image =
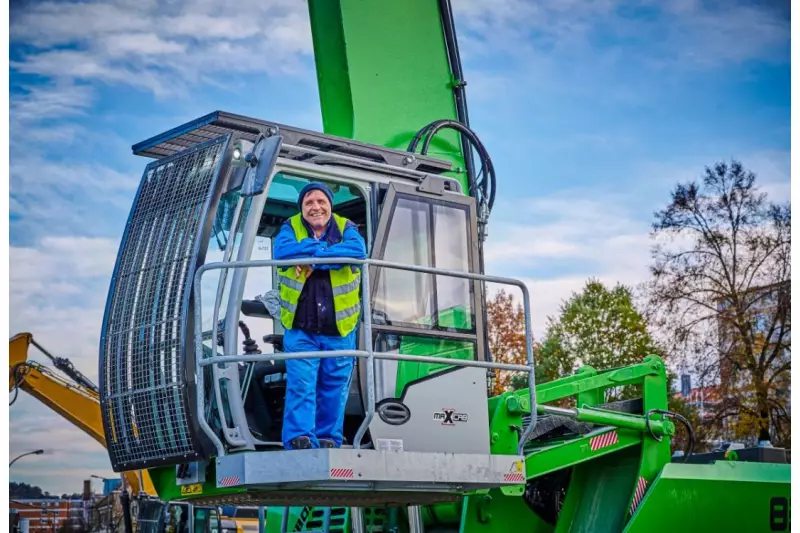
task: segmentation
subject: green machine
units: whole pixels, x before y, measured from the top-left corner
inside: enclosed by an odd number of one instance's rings
[[[536,385],[531,347],[530,298],[523,282],[484,274],[482,249],[495,192],[495,171],[488,153],[469,125],[463,79],[448,1],[309,0],[325,132],[316,132],[219,110],[134,145],[133,153],[154,159],[145,167],[122,240],[110,286],[100,341],[100,396],[108,453],[115,472],[147,468],[161,501],[206,506],[260,506],[262,531],[385,532],[529,532],[770,531],[789,530],[790,468],[786,461],[699,460],[690,447],[683,457],[672,458],[669,443],[677,431],[693,432],[687,421],[667,410],[668,390],[664,362],[650,355],[634,366],[610,369],[581,368],[576,374]],[[357,351],[284,354],[276,291],[279,272],[300,262],[272,260],[272,238],[295,209],[298,192],[310,181],[324,181],[334,192],[334,212],[355,221],[368,244],[369,258],[359,263],[363,294]],[[280,442],[287,357],[356,356],[357,360],[345,416],[345,446],[339,449],[284,450]],[[514,287],[521,293],[526,315],[527,364],[499,364],[488,350],[485,299],[489,285]],[[499,369],[527,374],[529,388],[491,396],[491,374]],[[608,403],[605,390],[630,385],[642,391],[639,399]],[[570,397],[575,408],[558,407]]]

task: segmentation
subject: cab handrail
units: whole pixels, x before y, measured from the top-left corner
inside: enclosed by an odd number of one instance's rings
[[[356,434],[353,446],[358,450],[375,413],[374,358],[383,359],[441,363],[446,360],[447,364],[527,372],[530,398],[531,414],[530,421],[520,436],[517,453],[522,454],[524,445],[537,423],[535,380],[535,366],[532,349],[530,301],[529,291],[524,283],[515,279],[462,271],[406,264],[376,259],[339,258],[301,258],[282,260],[259,260],[215,262],[202,265],[196,270],[193,285],[195,314],[195,345],[197,361],[197,401],[199,413],[205,413],[204,384],[204,367],[214,364],[328,357],[358,357],[367,359],[367,413]],[[366,350],[349,350],[260,354],[244,354],[204,357],[202,335],[202,275],[210,270],[275,267],[286,267],[315,264],[344,264],[361,266],[362,314]],[[372,337],[372,317],[369,270],[370,266],[404,270],[516,286],[522,291],[525,326],[525,347],[527,364],[522,365],[484,361],[455,359],[448,357],[417,356],[374,351]],[[220,456],[226,455],[222,443],[202,415],[200,419],[201,428],[214,443]]]

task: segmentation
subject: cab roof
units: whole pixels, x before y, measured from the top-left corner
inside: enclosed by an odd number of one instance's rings
[[[253,141],[257,138],[260,132],[277,132],[282,135],[284,144],[352,157],[431,174],[439,174],[453,170],[450,162],[430,157],[335,136],[221,111],[215,111],[133,145],[132,152],[136,155],[160,159],[229,133],[235,138],[242,138]],[[300,150],[294,150],[290,153],[284,150],[281,156],[304,160],[314,159]]]

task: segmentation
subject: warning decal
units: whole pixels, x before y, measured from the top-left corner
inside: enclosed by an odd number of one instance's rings
[[[509,472],[504,475],[504,480],[508,482],[519,482],[517,483],[525,482],[525,478],[524,467],[523,461],[520,460],[513,463],[511,468]]]
[[[330,471],[330,477],[338,479],[351,479],[354,477],[354,473],[353,469],[337,468],[332,468]]]

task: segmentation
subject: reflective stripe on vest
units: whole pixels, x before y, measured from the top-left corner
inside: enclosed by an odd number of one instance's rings
[[[360,277],[361,269],[355,266],[343,265],[342,268],[328,270],[330,277],[334,300],[335,319],[338,331],[342,336],[346,336],[356,328],[360,315],[361,308],[360,299]],[[277,269],[280,289],[281,323],[285,329],[292,329],[297,309],[299,298],[308,277],[303,271],[298,277],[296,273],[296,266]],[[298,242],[310,235],[302,222],[302,214],[297,214],[289,219],[296,238]],[[334,220],[343,238],[348,220],[333,213]]]

